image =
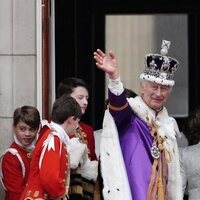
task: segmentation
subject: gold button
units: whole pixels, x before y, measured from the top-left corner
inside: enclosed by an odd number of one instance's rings
[[[32,158],[32,153],[30,151],[28,154],[27,152],[27,157],[30,158]]]

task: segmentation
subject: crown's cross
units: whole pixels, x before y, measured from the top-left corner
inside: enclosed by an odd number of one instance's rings
[[[168,54],[168,50],[170,47],[171,42],[166,40],[163,40],[161,45],[161,49],[160,53],[165,56],[166,55]]]

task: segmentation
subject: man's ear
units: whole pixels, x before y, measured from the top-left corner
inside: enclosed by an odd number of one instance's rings
[[[145,87],[145,83],[141,81],[140,84],[140,94],[144,94],[143,93]]]
[[[73,124],[75,119],[75,117],[74,116],[70,116],[67,120],[68,124]]]
[[[142,81],[140,81],[140,88],[143,89],[144,89],[145,83]]]

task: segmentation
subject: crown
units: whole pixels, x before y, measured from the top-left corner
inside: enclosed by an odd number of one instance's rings
[[[176,59],[172,58],[173,57],[165,56],[168,54],[168,50],[170,47],[171,42],[166,40],[163,40],[162,42],[160,54],[149,54],[145,55],[145,67],[144,72],[140,75],[140,79],[142,79],[146,80],[160,84],[169,86],[173,86],[175,83],[174,79],[173,81],[174,73],[177,71],[179,63]]]

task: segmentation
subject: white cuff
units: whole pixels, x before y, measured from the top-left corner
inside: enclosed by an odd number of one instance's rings
[[[121,95],[124,90],[123,84],[122,83],[120,79],[120,77],[116,78],[118,79],[112,80],[114,79],[109,79],[109,82],[108,87],[112,93],[118,96]]]

